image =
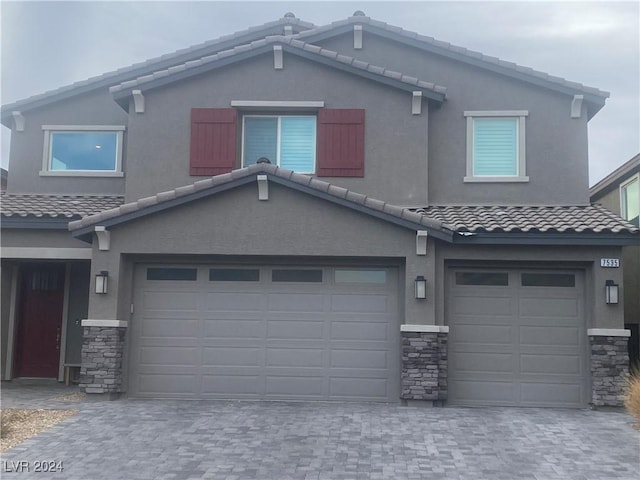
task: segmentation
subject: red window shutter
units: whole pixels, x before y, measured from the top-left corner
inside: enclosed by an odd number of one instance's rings
[[[318,116],[317,153],[317,176],[354,177],[364,177],[364,123],[365,111],[361,109],[324,109],[319,110]]]
[[[191,113],[191,141],[190,164],[190,176],[212,176],[232,171],[236,165],[236,144],[237,114],[234,108],[192,108]]]

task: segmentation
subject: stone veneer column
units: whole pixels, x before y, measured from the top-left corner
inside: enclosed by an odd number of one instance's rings
[[[401,399],[411,401],[416,400],[436,402],[446,401],[448,394],[447,384],[448,360],[447,351],[448,327],[431,325],[401,325],[402,349]]]
[[[628,350],[629,330],[617,329],[589,329],[588,332],[591,355],[590,360],[591,382],[592,387],[591,402],[593,406],[623,406],[629,363]]]
[[[106,394],[110,397],[117,396],[122,392],[122,374],[124,345],[127,322],[115,320],[82,320],[83,331],[82,358],[80,377],[80,389],[88,394]]]

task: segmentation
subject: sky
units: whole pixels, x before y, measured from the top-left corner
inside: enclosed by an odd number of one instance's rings
[[[375,19],[512,62],[610,92],[607,104],[589,123],[589,152],[590,184],[594,184],[640,151],[640,2],[579,1],[496,1],[424,1],[403,2],[299,1],[295,2],[245,1],[223,2],[211,1],[156,2],[146,1],[130,2],[113,0],[105,2],[12,1],[0,0],[1,52],[0,100],[3,105],[122,67],[257,25],[276,20],[289,11],[305,21],[320,25],[349,17],[358,9]],[[10,131],[3,126],[0,164],[7,169]]]

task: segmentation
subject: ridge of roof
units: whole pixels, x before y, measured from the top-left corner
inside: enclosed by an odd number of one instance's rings
[[[290,25],[305,29],[315,28],[314,24],[286,14],[282,18],[242,30],[194,45],[177,50],[173,52],[139,62],[108,72],[82,80],[54,89],[43,92],[2,106],[1,110],[3,118],[13,111],[20,110],[32,104],[37,103],[36,107],[42,103],[47,104],[56,100],[66,98],[66,94],[72,93],[79,94],[103,87],[112,85],[132,76],[140,76],[144,71],[151,72],[158,68],[184,62],[191,58],[203,55],[205,51],[220,45],[237,41],[241,43],[245,41],[244,37],[257,35],[262,36],[277,27]],[[226,49],[229,45],[225,45],[222,49]]]
[[[265,174],[273,180],[286,185],[297,185],[302,189],[315,192],[320,196],[334,199],[340,203],[352,205],[381,217],[394,218],[416,229],[420,228],[444,233],[443,237],[450,237],[453,233],[446,230],[440,222],[410,210],[329,183],[307,175],[301,174],[270,164],[254,164],[228,173],[197,181],[194,183],[131,202],[70,222],[68,227],[71,232],[80,231],[79,236],[91,227],[106,222],[109,226],[120,223],[117,219],[135,213],[144,214],[144,209],[151,213],[159,210],[162,205],[181,199],[188,201],[216,193],[226,185],[232,187],[252,181],[259,174]]]
[[[498,232],[512,233],[519,232],[528,233],[640,233],[640,229],[598,204],[586,205],[494,205],[490,206],[476,205],[435,205],[411,209],[439,222],[447,228],[459,233],[464,232],[475,233]]]
[[[383,77],[434,93],[444,98],[447,89],[445,87],[375,65],[361,61],[353,57],[349,56],[295,39],[291,36],[273,35],[211,55],[177,65],[112,86],[109,90],[114,94],[162,80],[163,85],[167,83],[167,79],[175,75],[185,75],[185,73],[224,60],[226,66],[228,59],[241,54],[258,51],[269,46],[279,44],[290,47],[295,50],[315,56],[377,76]]]
[[[475,65],[479,61],[495,67],[516,73],[527,75],[549,83],[583,92],[604,99],[610,97],[610,92],[605,91],[543,72],[492,56],[462,47],[424,35],[365,16],[356,15],[321,26],[316,27],[296,34],[296,38],[304,39],[309,38],[311,42],[315,39],[342,27],[358,24],[387,32],[407,42],[417,42],[430,49],[450,54],[461,60],[472,61]]]
[[[590,196],[592,201],[597,198],[617,187],[617,183],[626,180],[626,176],[631,176],[640,170],[640,152],[617,168],[590,188]]]

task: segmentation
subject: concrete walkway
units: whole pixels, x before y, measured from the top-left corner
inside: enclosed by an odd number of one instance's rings
[[[378,404],[359,404],[169,401],[120,400],[111,402],[75,402],[67,408],[80,408],[78,414],[5,453],[2,457],[2,478],[117,479],[240,479],[285,480],[361,479],[586,480],[637,480],[640,469],[640,433],[632,428],[632,419],[624,413],[580,410],[493,408],[420,408]],[[35,473],[36,461],[61,462],[62,473]],[[11,387],[2,390],[3,403],[17,403]],[[20,465],[29,467],[30,472],[16,472]]]

